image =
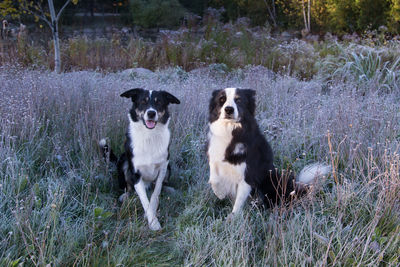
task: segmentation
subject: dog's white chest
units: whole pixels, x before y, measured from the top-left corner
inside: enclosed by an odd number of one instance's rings
[[[232,135],[224,135],[222,136],[213,134],[210,125],[209,139],[209,143],[208,152],[210,172],[210,178],[209,182],[211,185],[214,192],[218,198],[222,199],[226,197],[235,198],[237,189],[237,185],[245,178],[246,163],[242,163],[237,165],[231,164],[225,161],[225,152],[232,139]]]
[[[170,137],[170,133],[168,129],[168,124],[164,125],[157,125],[155,129],[150,130],[144,127],[141,122],[131,122],[129,128],[129,132],[132,142],[133,159],[132,159],[134,168],[140,172],[143,180],[148,181],[154,181],[157,177],[161,166],[168,158],[168,148]]]

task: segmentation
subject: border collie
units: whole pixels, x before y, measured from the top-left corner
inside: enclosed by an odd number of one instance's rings
[[[99,143],[106,158],[117,165],[119,182],[121,188],[126,189],[126,193],[120,196],[119,200],[122,202],[126,199],[134,188],[139,197],[151,230],[159,230],[161,227],[156,215],[159,202],[159,197],[166,173],[170,170],[169,163],[169,152],[170,132],[168,127],[170,119],[168,109],[168,104],[180,104],[180,101],[173,95],[165,91],[150,91],[139,88],[135,88],[122,93],[121,97],[130,98],[133,103],[128,115],[129,123],[129,127],[126,136],[125,151],[118,159],[110,149],[103,138]],[[149,201],[146,190],[155,181],[154,190]]]
[[[232,213],[234,214],[240,211],[248,196],[252,193],[259,197],[266,207],[270,207],[280,202],[294,194],[300,195],[306,192],[307,186],[312,184],[316,177],[326,175],[331,171],[329,166],[317,163],[305,167],[295,181],[293,174],[284,175],[277,171],[273,164],[273,153],[270,146],[260,131],[255,118],[255,91],[250,89],[228,88],[214,91],[209,105],[209,126],[207,156],[209,161],[210,175],[209,182],[215,195],[220,199],[228,197],[234,201]]]

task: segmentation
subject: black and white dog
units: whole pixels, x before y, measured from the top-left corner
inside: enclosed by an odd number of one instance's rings
[[[316,177],[326,175],[330,172],[330,166],[316,163],[305,167],[295,181],[293,175],[286,177],[276,170],[273,164],[273,153],[270,146],[260,131],[255,118],[255,91],[250,89],[225,88],[225,89],[213,91],[209,106],[209,122],[208,145],[207,151],[210,170],[209,182],[215,195],[220,199],[227,197],[231,198],[234,202],[232,213],[236,213],[240,211],[248,196],[252,193],[259,197],[267,208],[294,194],[300,195],[305,192],[308,185],[312,184]]]
[[[129,127],[126,136],[125,151],[118,159],[108,147],[104,138],[100,141],[100,145],[103,151],[104,155],[109,155],[110,161],[117,164],[118,174],[120,187],[125,188],[127,192],[120,196],[120,201],[124,200],[134,188],[139,197],[151,230],[159,230],[161,227],[156,215],[159,202],[159,197],[165,176],[169,167],[169,154],[170,132],[168,127],[170,119],[168,109],[168,104],[180,104],[180,101],[173,95],[165,91],[150,91],[139,88],[135,88],[122,93],[121,97],[131,98],[133,103],[128,115],[129,121]],[[154,190],[149,201],[146,190],[154,181],[155,183]]]

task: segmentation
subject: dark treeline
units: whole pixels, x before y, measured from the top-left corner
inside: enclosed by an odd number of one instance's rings
[[[400,0],[128,0],[113,1],[99,0],[83,1],[78,5],[85,6],[90,6],[94,9],[104,5],[119,12],[125,13],[125,17],[129,18],[130,23],[147,28],[158,27],[171,27],[181,25],[185,18],[196,16],[202,16],[207,8],[214,8],[219,10],[224,22],[234,21],[241,17],[248,17],[253,26],[268,26],[274,29],[284,30],[289,29],[304,30],[316,33],[331,32],[339,34],[377,29],[383,25],[390,33],[398,33],[400,29]]]

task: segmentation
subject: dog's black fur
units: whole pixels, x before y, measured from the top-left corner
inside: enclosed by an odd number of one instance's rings
[[[129,111],[129,115],[132,121],[135,122],[142,121],[145,126],[146,126],[144,119],[139,115],[137,111],[144,111],[150,107],[156,108],[157,112],[164,114],[160,118],[157,123],[165,124],[170,117],[168,109],[168,105],[172,103],[175,104],[180,104],[180,101],[173,95],[165,91],[153,91],[150,98],[146,101],[144,100],[149,97],[147,90],[140,88],[134,88],[123,93],[119,96],[132,99],[132,106]],[[133,172],[134,168],[132,161],[133,156],[134,157],[132,149],[132,138],[127,131],[124,149],[125,147],[125,152],[118,157],[114,154],[113,150],[109,148],[108,144],[102,145],[103,154],[105,158],[109,157],[110,162],[117,166],[119,187],[123,190],[128,189],[128,192],[137,183],[140,177],[140,171]],[[122,167],[125,163],[129,164],[128,172],[129,176],[127,178]],[[168,172],[164,182],[166,184],[171,173],[171,168],[169,163],[168,166]],[[169,159],[169,150],[168,155],[167,159]]]
[[[132,106],[128,114],[130,122],[126,136],[125,147],[125,152],[118,158],[109,147],[104,139],[100,141],[100,147],[102,148],[104,156],[117,166],[119,186],[127,192],[120,196],[120,201],[124,200],[134,188],[138,194],[145,212],[145,217],[149,220],[149,225],[152,230],[159,230],[161,227],[156,217],[159,196],[162,185],[170,175],[169,152],[170,132],[168,128],[169,122],[169,117],[168,104],[179,104],[180,102],[176,97],[165,91],[150,91],[139,88],[135,88],[122,93],[121,97],[131,98],[132,102]],[[154,191],[149,202],[145,189],[154,183]]]
[[[250,89],[236,89],[235,103],[238,111],[238,126],[231,131],[232,138],[228,146],[226,147],[224,161],[234,165],[245,163],[246,167],[244,177],[246,183],[251,186],[253,194],[259,197],[266,207],[270,207],[288,198],[292,195],[300,196],[306,192],[306,186],[296,183],[295,178],[292,172],[287,172],[283,174],[275,168],[273,161],[273,153],[271,147],[261,132],[255,118],[255,110],[256,106],[255,97],[255,91]],[[222,108],[227,100],[226,90],[222,89],[213,92],[209,105],[209,119],[210,125],[214,122],[221,118]],[[236,144],[243,144],[244,146],[242,153],[235,153]],[[231,115],[225,115],[225,119],[231,119]]]

